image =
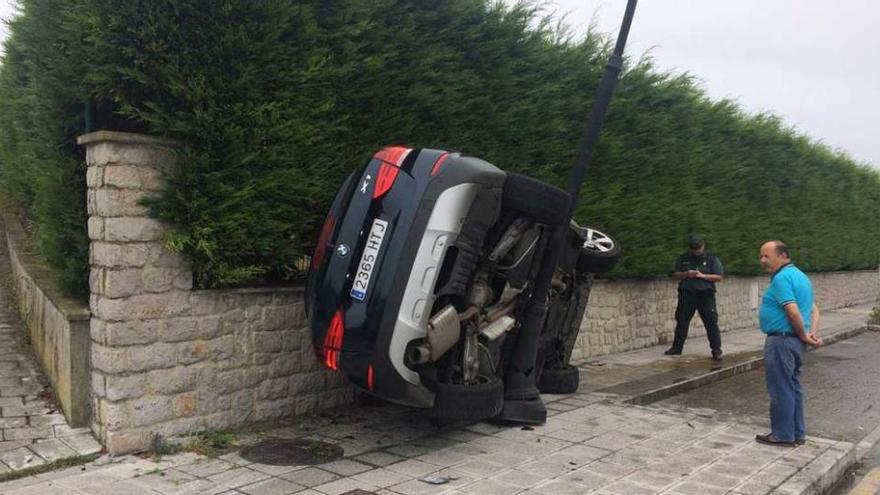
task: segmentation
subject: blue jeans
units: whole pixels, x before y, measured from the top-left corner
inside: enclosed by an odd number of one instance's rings
[[[795,336],[776,336],[768,335],[765,340],[764,351],[765,383],[770,399],[770,410],[771,430],[774,440],[788,442],[805,439],[805,429],[803,405],[803,393],[800,379],[802,360],[805,344]]]

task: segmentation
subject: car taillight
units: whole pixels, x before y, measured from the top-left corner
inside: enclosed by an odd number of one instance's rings
[[[368,390],[370,391],[374,391],[374,371],[373,366],[371,363],[369,366],[368,364],[367,375],[367,380]]]
[[[430,173],[431,177],[432,176],[436,175],[440,170],[443,164],[447,159],[450,155],[447,153],[443,153],[437,160],[434,164]]]
[[[311,266],[313,270],[317,270],[320,266],[324,256],[337,219],[332,215],[328,215],[322,228],[311,262]]]
[[[412,150],[411,148],[395,147],[389,147],[381,150],[374,155],[374,158],[382,161],[373,193],[373,199],[381,198],[392,186],[398,174],[400,165]]]
[[[344,325],[342,311],[338,310],[334,315],[327,330],[321,352],[318,356],[322,363],[330,369],[335,370],[339,370],[339,359],[343,341]]]

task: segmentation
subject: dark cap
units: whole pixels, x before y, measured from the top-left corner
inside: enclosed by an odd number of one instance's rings
[[[699,248],[699,247],[704,245],[704,240],[699,234],[693,233],[690,234],[688,244],[693,249]]]

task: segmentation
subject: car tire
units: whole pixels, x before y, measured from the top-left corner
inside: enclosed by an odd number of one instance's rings
[[[568,222],[569,205],[570,197],[568,193],[556,187],[524,175],[513,173],[508,173],[503,187],[503,206],[523,213],[538,222],[550,225],[562,225]]]
[[[577,391],[579,384],[579,369],[569,364],[567,364],[560,368],[544,368],[539,379],[538,388],[541,393],[560,394],[569,394]]]
[[[617,263],[621,255],[621,248],[619,243],[609,235],[589,227],[580,228],[579,235],[583,240],[576,266],[576,270],[582,273],[600,274],[609,272]]]
[[[430,384],[430,388],[435,392],[435,401],[430,415],[446,422],[464,420],[483,420],[497,416],[502,411],[504,399],[503,384],[498,377],[492,376],[482,383],[470,385],[464,384],[442,383],[437,382]]]

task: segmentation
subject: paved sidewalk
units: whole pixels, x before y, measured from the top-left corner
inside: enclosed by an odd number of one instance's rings
[[[481,423],[437,429],[418,411],[394,406],[355,406],[308,418],[264,434],[273,438],[306,438],[338,445],[345,452],[342,459],[319,465],[273,465],[251,462],[236,451],[215,459],[186,452],[155,460],[135,456],[103,457],[93,463],[0,484],[0,493],[11,495],[40,494],[298,494],[306,495],[375,494],[605,494],[782,494],[819,493],[856,457],[854,444],[810,437],[805,445],[791,449],[755,444],[755,418],[743,418],[733,423],[716,420],[714,411],[671,409],[656,405],[638,405],[640,397],[680,384],[704,377],[718,376],[754,360],[762,341],[756,331],[723,335],[726,357],[721,367],[710,362],[701,341],[692,341],[686,354],[676,358],[663,356],[661,347],[594,359],[582,366],[582,385],[577,394],[545,397],[551,417],[540,427],[507,427]],[[824,335],[830,340],[863,329],[870,306],[823,313]],[[437,486],[424,481],[429,474],[448,481]]]
[[[18,315],[6,280],[11,276],[8,259],[4,252],[0,257],[0,276],[4,281],[0,285],[0,436],[0,475],[13,471],[35,467],[64,458],[95,454],[101,450],[101,446],[92,436],[88,428],[70,428],[65,418],[52,399],[52,394],[47,379],[40,369],[34,357],[33,350],[25,341],[27,333]],[[0,234],[5,235],[1,226]]]

